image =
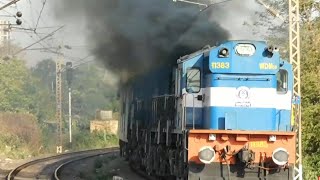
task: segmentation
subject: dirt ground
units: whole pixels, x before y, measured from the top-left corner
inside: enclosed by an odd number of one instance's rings
[[[10,171],[11,170],[16,167],[31,160],[32,159],[19,160],[15,160],[2,156],[0,156],[0,180],[5,179],[5,177]]]
[[[73,163],[72,163],[65,168],[61,174],[61,179],[72,179],[76,180],[91,179],[90,177],[91,177],[96,173],[100,173],[113,174],[116,176],[120,177],[124,180],[139,180],[143,179],[143,178],[134,173],[129,166],[127,161],[124,161],[124,159],[117,156],[113,158],[110,158],[110,160],[107,164],[102,170],[106,172],[96,172],[95,166],[96,160],[98,158],[104,159],[102,158],[109,158],[110,155],[104,155],[99,157],[94,158],[86,159]],[[110,171],[108,172],[105,171]]]
[[[128,161],[124,161],[124,159],[119,157],[120,158],[116,158],[118,159],[113,160],[112,164],[110,164],[110,169],[113,169],[117,174],[117,176],[123,178],[123,180],[139,180],[144,179],[132,171],[128,164]]]
[[[5,179],[5,176],[13,169],[23,164],[36,159],[38,158],[42,158],[47,157],[53,155],[51,154],[47,154],[49,155],[44,155],[37,157],[32,157],[24,159],[17,160],[15,159],[11,159],[5,156],[1,155],[0,156],[0,180]]]
[[[63,171],[62,175],[62,179],[68,179],[81,180],[88,179],[81,177],[84,173],[86,178],[87,177],[91,175],[96,171],[95,167],[96,159],[98,158],[102,159],[105,158],[109,158],[107,157],[111,155],[103,155],[105,156],[101,156],[94,158],[86,159],[79,162],[79,161],[71,164]],[[139,180],[143,179],[143,178],[133,172],[131,168],[129,166],[127,161],[126,161],[122,158],[118,156],[113,157],[115,158],[110,158],[110,160],[107,164],[103,169],[108,169],[110,174],[116,174],[114,175],[121,178],[124,180]],[[13,160],[8,158],[2,157],[0,157],[0,180],[4,180],[6,175],[14,168],[22,164],[32,160],[32,158],[23,160]]]

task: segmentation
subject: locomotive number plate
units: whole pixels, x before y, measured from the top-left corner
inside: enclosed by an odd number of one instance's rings
[[[211,67],[212,65],[212,69],[229,69],[230,67],[230,63],[228,62],[212,62]]]
[[[249,143],[250,147],[255,148],[268,148],[268,145],[266,141],[253,141],[255,142],[251,142]]]

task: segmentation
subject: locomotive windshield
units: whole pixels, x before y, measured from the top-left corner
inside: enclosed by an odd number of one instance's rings
[[[193,69],[188,69],[187,72],[187,92],[192,93],[198,93],[200,90],[200,70],[195,68],[191,68]]]
[[[286,93],[288,88],[288,72],[286,70],[280,69],[278,73],[277,74],[277,92],[284,93]]]

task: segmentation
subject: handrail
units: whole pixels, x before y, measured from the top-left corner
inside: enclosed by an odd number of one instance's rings
[[[195,129],[195,97],[193,93],[192,95],[193,99],[192,97],[193,101],[193,129]]]
[[[183,123],[182,130],[185,130],[186,126],[186,100],[187,94],[183,94],[184,99],[183,97],[184,102],[183,107],[183,120],[182,118]]]

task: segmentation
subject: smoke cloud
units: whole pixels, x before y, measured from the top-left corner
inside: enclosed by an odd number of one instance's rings
[[[146,70],[162,64],[168,64],[175,63],[179,57],[200,49],[207,44],[214,45],[218,42],[229,39],[230,34],[215,21],[210,21],[210,17],[214,15],[214,11],[210,8],[200,13],[198,6],[193,6],[188,4],[174,3],[169,0],[70,0],[61,0],[56,3],[55,7],[58,18],[74,17],[78,17],[78,21],[86,21],[88,32],[87,40],[93,45],[93,54],[110,70],[116,73],[121,72],[136,73],[145,72]]]

